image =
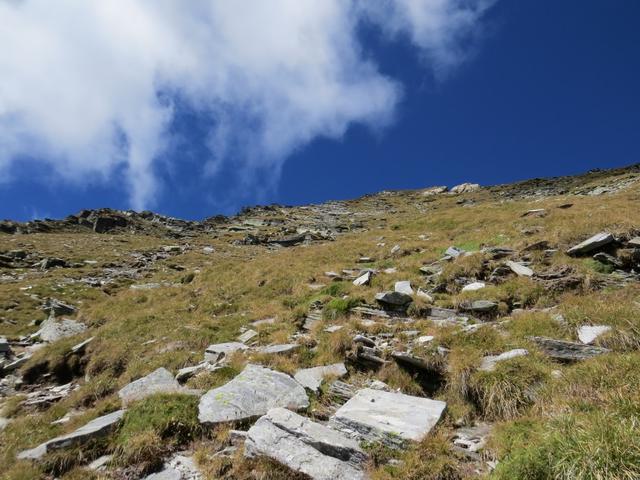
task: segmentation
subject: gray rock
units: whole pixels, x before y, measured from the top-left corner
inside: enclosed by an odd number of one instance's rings
[[[164,368],[159,368],[148,375],[132,382],[121,389],[118,394],[122,401],[123,405],[127,405],[134,401],[140,400],[156,393],[178,393],[181,389],[180,385],[169,371]]]
[[[299,370],[294,376],[294,379],[304,387],[314,392],[317,392],[324,378],[328,376],[339,378],[347,374],[347,371],[343,363],[338,363],[330,365],[321,366]]]
[[[72,305],[66,304],[56,299],[48,299],[45,303],[43,307],[44,310],[50,312],[50,314],[54,316],[65,315],[72,315],[76,312],[76,308]]]
[[[42,444],[32,449],[20,452],[17,457],[19,459],[29,459],[36,460],[40,459],[48,452],[52,450],[66,448],[80,444],[90,439],[97,438],[105,435],[112,431],[121,420],[125,412],[124,410],[119,410],[106,415],[102,416],[95,419],[71,433],[57,437]]]
[[[204,361],[194,366],[186,367],[179,369],[175,377],[176,381],[183,383],[195,375],[199,373],[207,371],[212,372],[224,367],[212,364],[208,361]]]
[[[300,344],[279,344],[277,345],[272,345],[260,347],[257,350],[258,353],[270,355],[268,354],[281,354],[286,355],[292,353],[300,348]]]
[[[52,317],[50,317],[42,323],[41,327],[36,334],[42,341],[49,342],[54,342],[60,339],[76,335],[83,332],[88,328],[82,323],[68,319],[64,319],[59,321]]]
[[[87,345],[91,343],[94,339],[96,337],[91,337],[75,345],[71,348],[71,353],[75,354],[82,353],[85,349]]]
[[[145,477],[144,480],[200,480],[204,478],[197,468],[195,460],[192,457],[183,455],[176,455],[165,463],[163,470]]]
[[[491,425],[483,423],[480,423],[472,427],[460,428],[455,430],[453,440],[454,445],[465,452],[476,453],[482,450],[485,446],[492,429]]]
[[[498,355],[487,356],[483,358],[479,370],[484,371],[491,371],[495,370],[496,364],[499,362],[522,356],[528,355],[529,352],[525,349],[514,349]]]
[[[89,463],[87,467],[90,470],[97,471],[101,471],[105,470],[107,466],[112,459],[114,455],[104,455]]]
[[[308,407],[309,403],[307,395],[303,387],[292,378],[284,373],[273,371],[257,365],[248,364],[239,375],[223,386],[210,390],[201,398],[199,406],[199,419],[201,423],[210,424],[217,424],[232,421],[250,419],[266,414],[269,409],[277,407],[283,407],[293,409],[300,409]]]
[[[610,244],[614,242],[615,240],[612,234],[606,232],[602,232],[597,234],[582,242],[570,248],[566,253],[569,255],[583,255],[598,249],[602,247]]]
[[[254,338],[258,336],[258,332],[254,330],[248,329],[250,330],[247,330],[238,337],[239,341],[245,344]]]
[[[530,339],[536,343],[545,354],[554,359],[564,361],[577,361],[587,359],[601,354],[608,353],[608,349],[586,345],[579,343],[559,340],[543,337],[530,337]]]
[[[463,308],[468,311],[474,312],[485,313],[494,311],[498,307],[497,303],[491,301],[485,300],[479,300],[471,302],[470,304],[464,306]]]
[[[465,250],[458,248],[454,246],[449,246],[445,252],[445,255],[453,258],[457,258],[461,255],[465,253],[466,253]]]
[[[248,347],[242,343],[238,342],[229,342],[225,343],[215,344],[209,346],[205,351],[205,361],[215,362],[236,352],[237,351],[246,350]]]
[[[577,332],[579,340],[584,344],[591,344],[600,336],[610,331],[612,327],[604,325],[595,325],[593,326],[583,326],[579,327]]]
[[[370,284],[371,280],[373,277],[373,273],[370,271],[365,271],[365,272],[353,281],[353,285],[358,286],[365,286]]]
[[[404,293],[386,291],[388,292],[382,292],[375,295],[375,299],[383,308],[396,309],[405,309],[412,301],[412,297]]]
[[[623,262],[617,258],[609,254],[602,252],[594,254],[593,259],[606,265],[610,265],[616,268],[623,268]]]
[[[475,291],[479,290],[486,287],[486,284],[483,282],[473,282],[464,286],[461,290],[462,292]]]
[[[0,337],[0,354],[4,354],[9,352],[10,350],[10,346],[8,341],[6,337]]]
[[[394,286],[394,290],[395,292],[405,294],[410,296],[414,294],[410,281],[397,281]]]
[[[439,421],[446,407],[446,403],[439,401],[397,393],[379,391],[371,389],[362,389],[341,407],[330,419],[330,426],[360,440],[372,442],[380,442],[390,447],[401,447],[408,441],[421,441]]]
[[[450,191],[451,194],[458,194],[471,192],[476,191],[480,189],[480,185],[479,184],[467,183],[463,183],[453,187]]]
[[[315,480],[355,480],[368,478],[363,470],[367,456],[361,449],[356,441],[346,437],[340,433],[283,408],[274,408],[256,422],[248,432],[245,444],[245,455],[250,457],[259,456],[267,456],[295,471],[300,472]]]
[[[425,196],[431,196],[440,194],[445,193],[449,190],[447,186],[433,186],[435,187],[430,187],[422,191],[422,195]]]
[[[534,274],[533,270],[528,267],[516,262],[510,261],[506,261],[505,263],[516,275],[521,276],[530,277]]]
[[[627,242],[628,245],[632,247],[640,247],[640,237],[634,237]]]

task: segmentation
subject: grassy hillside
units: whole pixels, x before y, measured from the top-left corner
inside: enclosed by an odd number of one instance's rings
[[[54,228],[48,233],[0,234],[0,256],[19,249],[39,261],[50,258],[62,259],[66,266],[45,268],[15,261],[0,263],[0,336],[8,337],[14,357],[30,349],[34,352],[16,371],[3,373],[0,417],[10,420],[0,433],[0,475],[5,479],[60,478],[139,478],[158,469],[176,451],[191,451],[206,478],[295,478],[293,473],[269,459],[244,459],[241,447],[227,456],[216,454],[229,445],[229,429],[247,430],[248,424],[207,428],[198,422],[198,396],[181,394],[151,396],[130,406],[120,427],[107,436],[69,449],[56,450],[37,462],[16,459],[17,453],[120,408],[119,389],[163,366],[172,373],[201,361],[208,345],[236,340],[244,328],[257,331],[256,345],[296,343],[301,346],[290,355],[270,355],[251,350],[231,356],[220,370],[196,374],[185,385],[205,392],[234,378],[247,363],[258,363],[289,374],[303,368],[345,361],[349,374],[340,380],[359,388],[379,379],[394,391],[446,401],[448,406],[439,424],[422,442],[397,450],[367,444],[371,478],[442,479],[477,478],[508,479],[640,479],[640,288],[637,251],[629,241],[640,233],[640,173],[632,168],[581,176],[487,188],[467,193],[425,195],[423,191],[385,192],[355,200],[324,205],[321,212],[306,207],[258,209],[203,229],[169,236],[161,230],[101,233]],[[532,336],[578,342],[577,329],[587,324],[611,327],[593,344],[609,351],[585,360],[564,363],[550,357]],[[28,338],[49,315],[42,307],[51,298],[76,307],[75,313],[60,315],[86,324],[85,332],[32,349]],[[364,315],[353,307],[376,304],[375,295],[406,279],[430,297],[415,294],[403,320],[373,318],[363,324]],[[592,254],[567,256],[566,249],[600,232],[611,232],[617,242],[603,249],[620,264],[594,259]],[[385,365],[372,368],[359,363],[352,338],[358,333],[374,338]],[[452,442],[461,428],[487,425],[486,445],[477,452],[464,452]],[[304,415],[323,423],[335,407],[327,378]],[[30,393],[71,382],[72,390],[65,398],[33,406],[24,403]],[[324,226],[331,235],[307,235],[306,241],[286,248],[267,241],[296,233],[295,227]],[[491,372],[479,368],[484,357],[522,348],[529,354],[498,362]],[[433,320],[433,307],[453,309],[470,320],[439,324]],[[531,278],[504,271],[506,260],[518,261],[534,270]],[[406,350],[428,365],[414,369],[391,355]],[[351,281],[365,268],[377,271],[368,286],[356,286]],[[107,468],[96,472],[85,465],[104,454],[113,454]],[[488,313],[469,312],[469,304],[482,299],[496,304]],[[323,315],[308,331],[301,328],[307,313],[319,309]],[[439,261],[451,245],[467,252],[456,258]],[[94,338],[80,353],[70,353],[71,347],[88,338]],[[485,288],[463,292],[461,288],[474,281],[485,282]],[[502,258],[490,247],[508,247],[514,251]],[[420,345],[414,340],[425,335],[434,338]],[[71,412],[68,423],[51,424]],[[343,326],[338,332],[325,332],[328,326]],[[270,318],[275,321],[252,325],[253,321]],[[337,271],[339,279],[325,275]]]

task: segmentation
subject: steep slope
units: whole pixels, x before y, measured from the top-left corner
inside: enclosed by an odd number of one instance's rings
[[[354,200],[299,207],[254,207],[234,216],[187,222],[146,212],[85,211],[64,220],[0,223],[0,329],[0,368],[0,460],[3,478],[142,478],[164,469],[169,478],[335,478],[339,471],[346,478],[454,479],[459,478],[639,478],[640,286],[640,167],[634,167],[491,187],[384,192]],[[279,407],[298,410],[295,417]]]

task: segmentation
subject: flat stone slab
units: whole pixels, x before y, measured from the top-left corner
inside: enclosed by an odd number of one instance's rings
[[[472,283],[465,285],[461,290],[462,292],[475,291],[482,289],[486,287],[486,284],[483,282],[472,282]]]
[[[491,371],[495,370],[496,364],[503,361],[522,356],[528,355],[530,353],[525,349],[514,349],[498,355],[487,356],[483,358],[480,366],[478,370],[485,371]]]
[[[414,292],[411,286],[411,282],[409,281],[396,281],[394,287],[394,291],[400,293],[410,296],[414,294]]]
[[[42,323],[41,327],[36,334],[42,341],[49,342],[54,342],[60,339],[76,335],[84,332],[87,328],[85,324],[73,320],[67,319],[57,320],[52,317],[50,317]]]
[[[166,462],[162,471],[147,476],[142,480],[203,480],[204,478],[202,474],[198,471],[196,463],[192,457],[183,455],[176,455],[167,462]]]
[[[534,273],[532,269],[519,263],[512,261],[505,261],[505,265],[510,268],[512,272],[519,276],[531,277]]]
[[[125,406],[134,401],[140,400],[156,393],[176,393],[180,391],[181,387],[179,383],[169,371],[164,368],[159,368],[150,374],[132,382],[121,389],[118,394]]]
[[[271,370],[257,365],[248,364],[242,372],[227,384],[209,391],[201,398],[199,406],[199,419],[201,423],[212,424],[255,418],[265,414],[272,408],[283,407],[295,410],[307,408],[310,404],[307,395],[303,387],[291,377],[283,373]]]
[[[268,346],[260,347],[256,349],[257,352],[263,354],[289,354],[300,348],[300,344],[280,344],[276,345],[272,345]]]
[[[602,354],[607,353],[611,350],[604,348],[591,346],[580,343],[559,340],[543,337],[530,337],[530,339],[536,343],[545,354],[554,359],[564,361],[577,361],[587,359]]]
[[[579,340],[584,344],[592,344],[597,338],[611,330],[611,326],[601,325],[595,325],[593,326],[582,326],[578,328],[577,332]]]
[[[392,292],[382,292],[375,295],[375,300],[384,307],[395,309],[403,308],[407,306],[412,302],[412,297],[404,293],[394,291]]]
[[[299,370],[294,376],[294,379],[304,387],[314,392],[317,392],[324,378],[328,376],[332,376],[338,378],[340,378],[347,374],[346,366],[342,363],[338,363],[330,365],[321,366]]]
[[[370,271],[366,271],[352,282],[354,286],[362,286],[369,285],[370,282],[373,277],[373,273]]]
[[[238,342],[228,342],[226,343],[214,344],[209,346],[205,351],[205,360],[208,361],[215,362],[224,357],[232,354],[236,352],[236,351],[245,350],[248,348],[244,343]]]
[[[247,330],[238,337],[238,339],[240,342],[245,344],[259,335],[258,334],[255,330],[248,329],[250,330]]]
[[[367,457],[357,442],[338,432],[283,408],[273,408],[249,429],[245,443],[245,455],[249,457],[264,456],[271,458],[293,470],[307,475],[314,480],[356,480],[368,478],[362,469]]]
[[[122,420],[125,410],[119,410],[100,417],[93,420],[71,433],[54,438],[32,449],[20,452],[17,457],[19,459],[29,459],[36,460],[41,458],[48,452],[55,449],[67,448],[84,442],[90,439],[100,437],[109,433]]]
[[[579,255],[586,254],[616,241],[612,234],[605,232],[601,232],[574,246],[567,250],[567,255]]]
[[[392,392],[386,392],[367,388],[358,391],[356,395],[348,401],[332,416],[329,422],[330,426],[352,437],[369,442],[380,442],[392,448],[402,447],[407,441],[421,441],[434,427],[440,419],[446,407],[445,402]]]

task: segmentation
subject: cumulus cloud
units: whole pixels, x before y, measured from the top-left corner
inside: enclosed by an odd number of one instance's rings
[[[0,0],[0,176],[7,176],[10,168],[23,162],[42,162],[56,174],[70,181],[126,182],[132,207],[139,209],[152,204],[161,186],[155,171],[159,157],[171,146],[171,127],[179,103],[203,115],[210,155],[201,162],[202,173],[214,176],[231,163],[247,182],[276,182],[285,159],[294,151],[317,137],[340,138],[352,123],[380,129],[393,120],[395,107],[403,94],[400,82],[381,73],[374,60],[364,55],[357,28],[365,21],[378,26],[388,39],[404,35],[422,52],[426,67],[438,72],[447,71],[463,60],[465,46],[489,4],[488,0],[383,0],[374,2],[355,0],[85,0]]]

